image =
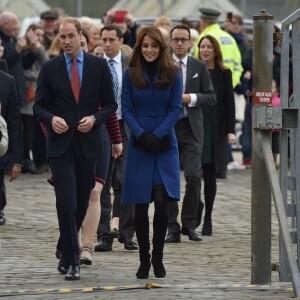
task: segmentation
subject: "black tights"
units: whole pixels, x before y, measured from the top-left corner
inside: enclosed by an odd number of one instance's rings
[[[168,218],[168,213],[167,209],[168,205],[168,198],[167,194],[163,185],[158,185],[153,188],[151,199],[154,203],[155,209],[154,216],[154,220],[157,219],[164,218]],[[147,218],[149,221],[148,216],[149,204],[136,204],[136,208],[135,215],[138,218]]]
[[[216,180],[215,164],[203,164],[202,167],[203,171],[204,187],[205,207],[205,219],[210,220],[211,218],[213,207],[217,189]]]
[[[167,228],[168,220],[168,213],[167,209],[168,205],[168,196],[163,185],[158,185],[153,188],[151,200],[154,202],[155,209],[153,223],[153,247],[163,248],[164,240]],[[135,204],[135,222],[137,237],[140,247],[141,248],[148,248],[148,243],[143,243],[140,238],[149,240],[149,218],[148,216],[149,204]]]

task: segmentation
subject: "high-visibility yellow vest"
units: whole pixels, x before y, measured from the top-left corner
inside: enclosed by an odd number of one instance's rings
[[[206,35],[210,35],[217,39],[220,45],[223,58],[224,65],[230,69],[232,73],[233,87],[234,87],[239,83],[243,69],[241,62],[241,54],[234,38],[230,34],[223,30],[221,28],[219,24],[214,24],[205,28],[201,33],[195,42],[189,54],[198,59],[199,59],[199,51],[198,44],[202,37]]]

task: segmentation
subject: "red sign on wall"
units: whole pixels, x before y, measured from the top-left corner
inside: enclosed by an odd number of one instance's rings
[[[272,104],[272,98],[271,100],[272,95],[271,91],[256,91],[254,94],[254,100],[255,104],[261,105],[265,105]]]

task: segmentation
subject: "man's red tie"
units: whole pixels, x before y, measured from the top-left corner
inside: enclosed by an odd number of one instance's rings
[[[80,90],[80,80],[78,72],[76,65],[77,59],[77,57],[73,57],[72,61],[73,61],[72,67],[71,70],[71,84],[73,92],[75,98],[77,103],[78,103],[79,96]]]

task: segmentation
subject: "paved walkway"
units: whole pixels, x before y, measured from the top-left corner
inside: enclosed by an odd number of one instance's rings
[[[92,267],[81,267],[81,281],[68,282],[56,271],[57,261],[54,256],[58,231],[53,188],[45,182],[48,175],[23,175],[14,183],[7,183],[8,205],[6,209],[7,224],[0,227],[0,297],[12,299],[172,299],[285,299],[293,297],[292,283],[278,283],[278,272],[272,272],[272,285],[263,287],[250,285],[251,269],[250,231],[251,169],[241,171],[229,171],[227,180],[218,180],[218,190],[213,217],[214,232],[212,237],[204,237],[202,242],[191,242],[184,235],[180,244],[166,245],[165,252],[166,280],[157,280],[151,272],[149,280],[137,280],[135,274],[138,267],[138,252],[124,250],[123,245],[115,241],[112,252],[104,253],[94,253]],[[274,214],[272,229],[272,262],[278,263],[278,225]],[[146,283],[158,285],[158,288],[147,288]]]

